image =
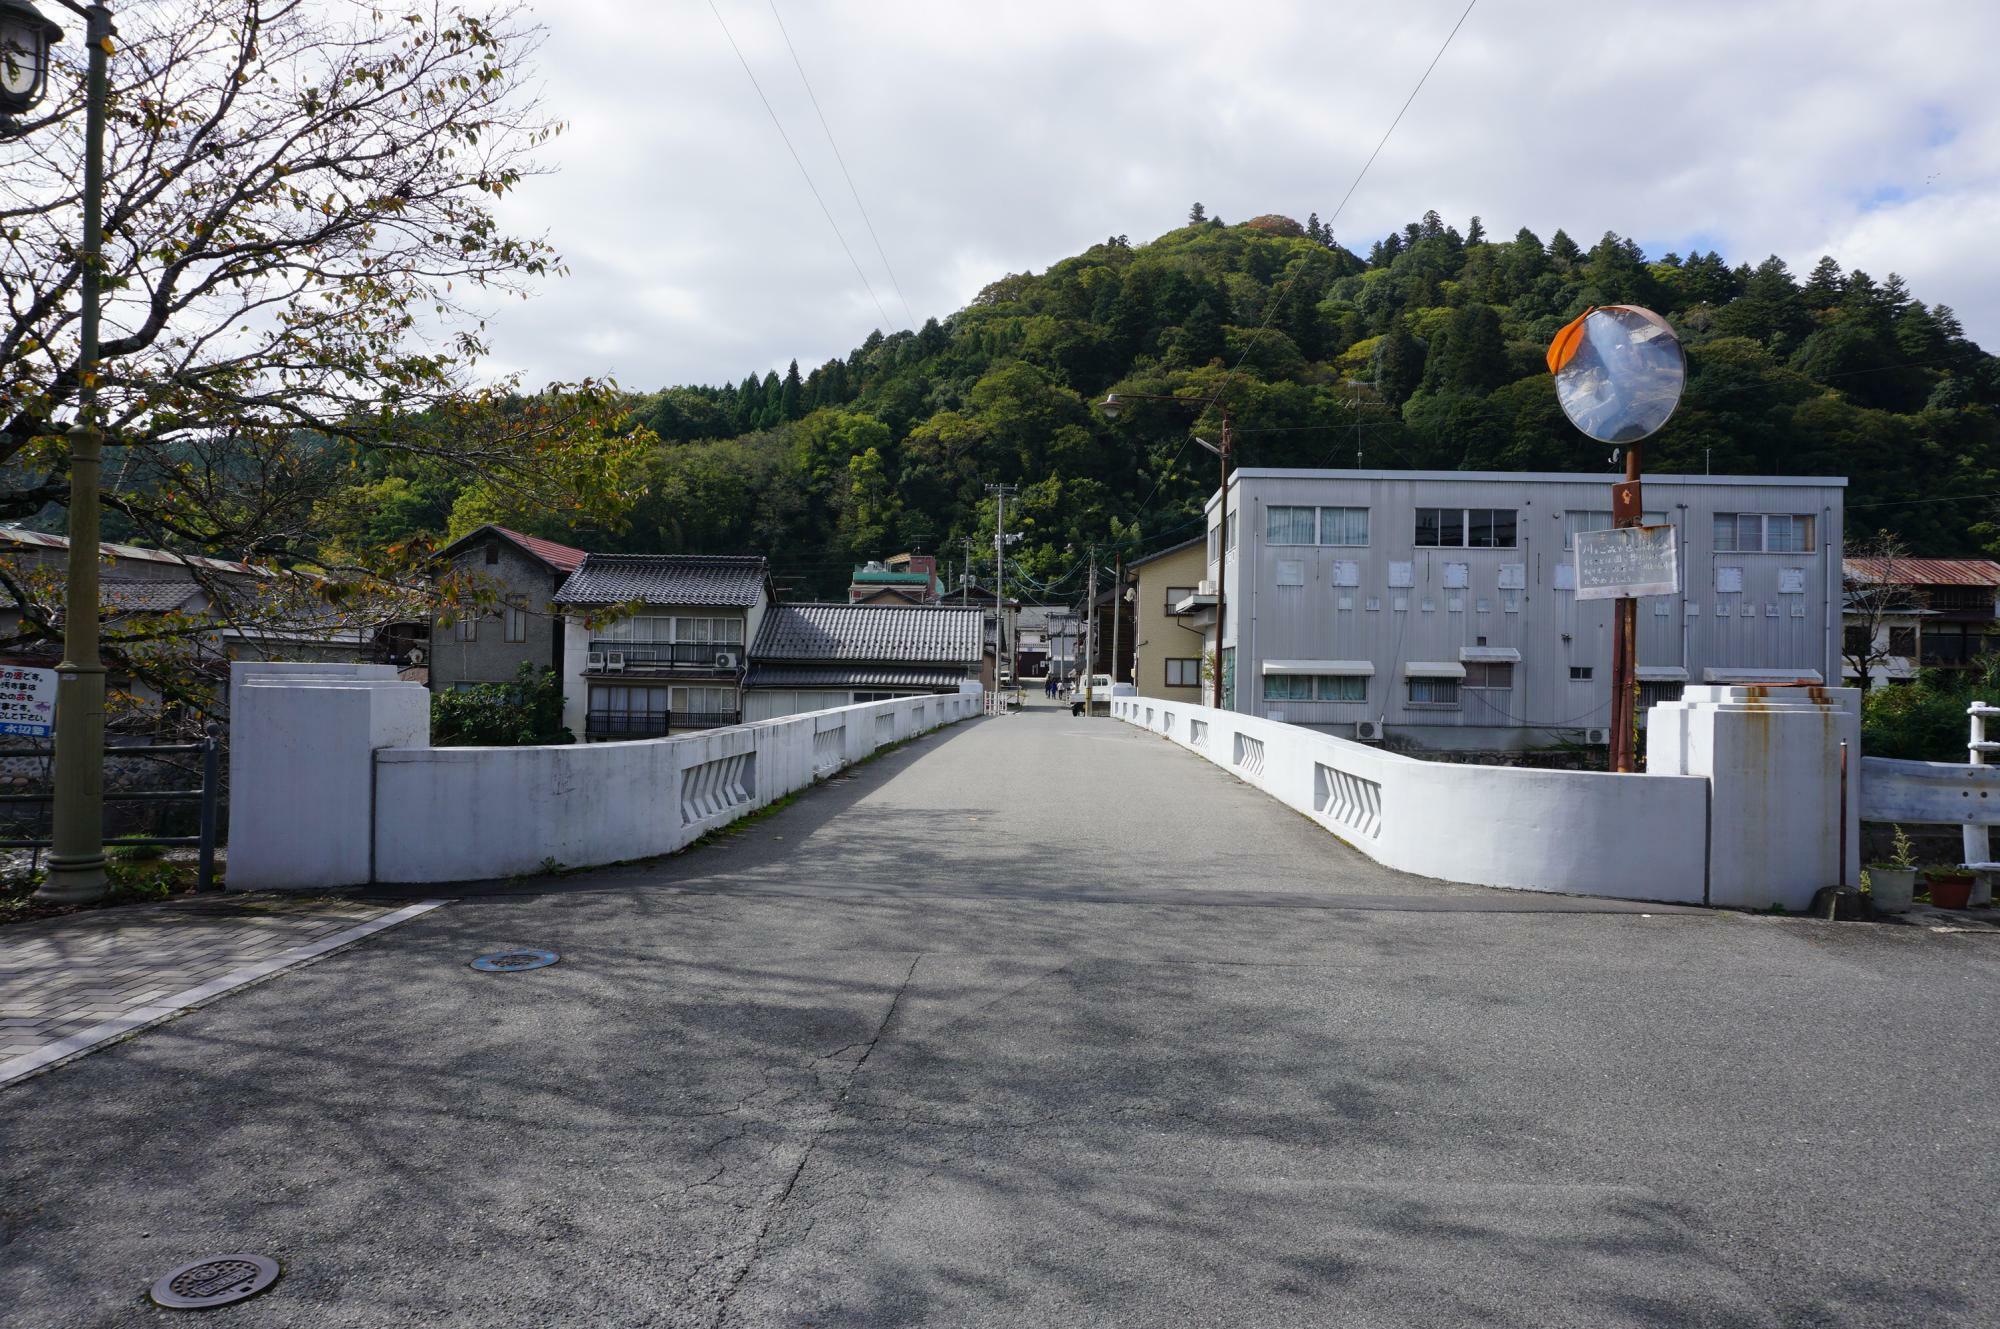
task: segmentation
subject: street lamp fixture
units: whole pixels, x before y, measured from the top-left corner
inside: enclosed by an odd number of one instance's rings
[[[0,116],[12,117],[27,112],[40,102],[45,92],[50,63],[50,47],[62,39],[61,27],[43,15],[27,0],[0,0]]]

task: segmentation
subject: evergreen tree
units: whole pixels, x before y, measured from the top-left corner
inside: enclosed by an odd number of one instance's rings
[[[1203,224],[1208,218],[1203,204],[1198,201],[1191,206],[1188,216],[1188,224],[1193,225]]]
[[[803,384],[798,363],[795,357],[791,361],[781,384],[779,399],[780,406],[779,413],[782,419],[787,421],[799,419],[805,412]]]
[[[1398,318],[1378,341],[1373,353],[1372,364],[1377,395],[1392,408],[1399,410],[1421,383],[1425,366],[1424,346],[1410,333],[1405,320]]]
[[[1827,309],[1839,304],[1846,289],[1846,279],[1840,266],[1834,258],[1828,255],[1820,258],[1811,271],[1800,293],[1807,308],[1815,311]]]
[[[1474,215],[1471,219],[1467,232],[1464,239],[1464,243],[1467,247],[1485,242],[1486,233],[1480,216]]]
[[[1583,257],[1583,252],[1563,229],[1558,229],[1551,238],[1547,251],[1552,267],[1557,271],[1564,274],[1574,273],[1578,268]]]

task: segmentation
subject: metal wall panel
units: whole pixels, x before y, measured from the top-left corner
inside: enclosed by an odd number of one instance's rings
[[[1238,709],[1307,724],[1341,724],[1364,719],[1403,725],[1577,729],[1608,724],[1613,602],[1578,599],[1559,584],[1571,556],[1565,549],[1566,512],[1608,512],[1613,477],[1511,473],[1284,471],[1245,468],[1232,477],[1232,511],[1241,506],[1238,546],[1229,559],[1227,640],[1240,644]],[[1680,667],[1698,684],[1705,669],[1814,670],[1829,683],[1838,683],[1838,595],[1844,480],[1716,476],[1647,476],[1645,508],[1680,528],[1683,592],[1639,602],[1640,665]],[[1410,661],[1458,661],[1461,649],[1481,644],[1520,650],[1512,690],[1503,694],[1462,689],[1460,710],[1411,708],[1401,665]],[[1365,703],[1264,702],[1261,663],[1267,659],[1368,659],[1376,666]],[[1371,510],[1367,547],[1270,545],[1266,511],[1272,505],[1359,506]],[[1414,545],[1418,507],[1514,510],[1518,532],[1512,549],[1419,548]],[[1793,553],[1717,552],[1712,525],[1717,513],[1812,516],[1813,548]],[[1279,585],[1277,562],[1303,565],[1302,585]],[[1359,564],[1359,586],[1337,586],[1337,564]],[[1742,589],[1717,592],[1720,569],[1738,569]],[[1390,586],[1391,565],[1411,564],[1411,587]],[[1518,567],[1519,589],[1503,584],[1503,569]],[[1448,585],[1456,563],[1464,565],[1464,588]],[[1571,680],[1572,668],[1590,670],[1588,680]]]

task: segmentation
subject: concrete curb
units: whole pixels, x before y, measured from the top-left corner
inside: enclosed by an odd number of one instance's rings
[[[192,1010],[220,996],[321,957],[444,905],[447,900],[435,899],[415,903],[308,944],[295,947],[270,958],[237,969],[202,984],[169,995],[125,1014],[89,1027],[41,1049],[0,1062],[0,1088],[16,1082]]]

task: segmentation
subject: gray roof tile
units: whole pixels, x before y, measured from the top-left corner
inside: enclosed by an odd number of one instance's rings
[[[554,598],[558,604],[601,605],[636,600],[660,606],[730,606],[747,608],[755,604],[768,575],[766,561],[762,556],[637,555],[593,553],[586,556],[581,567],[567,579]]]
[[[976,665],[982,657],[984,613],[978,608],[860,604],[800,604],[774,606],[766,616],[750,654],[758,663],[841,661]]]
[[[952,689],[973,676],[971,665],[945,666],[873,666],[864,663],[816,665],[752,665],[745,684],[752,688],[925,688]]]

